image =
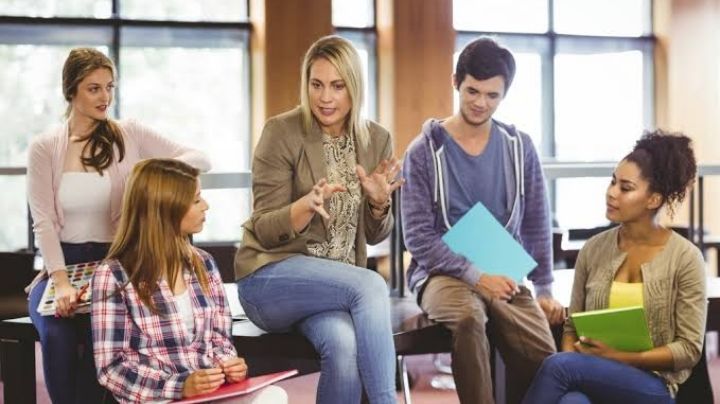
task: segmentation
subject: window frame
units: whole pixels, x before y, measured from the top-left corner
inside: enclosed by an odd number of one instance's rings
[[[77,17],[39,17],[0,15],[0,45],[31,45],[106,46],[116,66],[118,77],[122,77],[121,48],[127,46],[152,46],[156,47],[175,46],[181,43],[188,47],[196,47],[201,43],[203,48],[226,47],[218,44],[214,41],[219,37],[229,38],[240,45],[245,68],[242,79],[248,91],[238,97],[248,118],[238,131],[248,133],[248,155],[252,154],[251,121],[252,116],[250,64],[250,37],[252,33],[251,24],[248,19],[241,21],[202,21],[148,20],[124,18],[120,12],[122,0],[111,0],[112,14],[107,18]],[[205,189],[246,188],[249,172],[240,172],[203,175]],[[153,31],[159,33],[164,32],[164,36],[149,35],[137,36],[131,44],[126,44],[122,34],[125,29]],[[16,166],[0,165],[0,176],[26,176],[27,166]],[[121,101],[121,92],[116,92],[113,109],[114,116],[118,119],[122,118]],[[34,249],[34,236],[29,229],[27,236],[27,248]],[[246,0],[246,9],[249,13],[249,5]]]
[[[564,163],[571,171],[574,164],[581,166],[587,162],[562,160],[556,159],[555,127],[556,122],[555,93],[555,56],[566,50],[589,53],[606,49],[624,49],[640,50],[643,54],[643,121],[646,128],[654,127],[656,119],[655,100],[655,68],[654,63],[657,40],[654,34],[652,0],[645,1],[646,13],[643,23],[645,34],[640,36],[611,36],[560,34],[554,31],[554,0],[547,0],[548,14],[548,31],[541,33],[507,32],[456,30],[455,52],[459,51],[469,42],[481,35],[494,37],[514,51],[531,51],[541,55],[541,67],[542,87],[541,110],[542,130],[540,147],[538,151],[542,163]],[[557,199],[556,178],[547,178],[548,195],[551,212],[555,212]]]

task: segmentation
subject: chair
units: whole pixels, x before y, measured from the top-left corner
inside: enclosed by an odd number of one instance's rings
[[[12,318],[23,317],[28,315],[28,306],[27,295],[23,290],[32,280],[36,274],[34,270],[34,254],[23,250],[18,252],[0,252],[0,271],[2,271],[2,282],[0,282],[0,320]]]
[[[703,344],[700,359],[697,364],[693,367],[692,372],[688,379],[680,386],[676,398],[676,404],[713,404],[713,393],[708,371],[706,355],[705,344]]]
[[[589,228],[584,228],[568,229],[568,240],[586,240],[597,234],[616,226],[616,224],[609,223],[611,224]]]
[[[411,385],[405,361],[405,356],[412,355],[446,353],[451,351],[452,343],[452,334],[446,327],[429,319],[419,308],[413,296],[407,296],[405,289],[405,275],[404,254],[406,250],[403,237],[401,209],[400,204],[400,189],[397,189],[393,196],[393,212],[395,223],[391,235],[391,261],[392,315],[393,331],[395,335],[395,344],[397,359],[397,367],[399,374],[401,391],[406,404],[411,404],[410,389]]]
[[[210,254],[214,259],[219,270],[223,283],[234,283],[235,279],[234,274],[234,258],[237,247],[235,242],[195,242],[194,245]]]
[[[566,257],[566,254],[562,247],[562,244],[564,233],[563,229],[557,228],[553,228],[552,233],[552,240],[553,262],[553,269],[563,269],[568,268]]]

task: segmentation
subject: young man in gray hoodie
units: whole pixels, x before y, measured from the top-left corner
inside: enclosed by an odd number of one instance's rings
[[[490,364],[490,351],[485,329],[490,329],[494,342],[507,365],[507,396],[510,403],[520,402],[542,360],[556,350],[548,324],[563,322],[563,307],[551,297],[552,265],[551,232],[544,180],[538,156],[530,137],[511,126],[491,118],[511,85],[515,72],[515,62],[511,53],[489,38],[480,38],[467,45],[460,55],[453,78],[454,86],[460,97],[460,108],[454,115],[443,120],[430,119],[423,126],[422,131],[409,147],[405,157],[403,169],[406,182],[401,193],[402,219],[406,247],[413,256],[408,272],[409,286],[416,294],[422,308],[430,318],[445,325],[453,334],[452,368],[461,404],[493,403]],[[539,264],[528,276],[535,288],[537,301],[527,288],[504,276],[486,274],[465,258],[451,251],[440,237],[477,202],[482,202],[501,224],[515,237]]]

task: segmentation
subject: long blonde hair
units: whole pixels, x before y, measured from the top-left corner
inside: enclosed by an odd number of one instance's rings
[[[199,256],[193,252],[187,236],[181,233],[181,222],[194,200],[196,192],[199,171],[187,164],[173,159],[150,159],[139,162],[135,165],[128,181],[124,197],[120,225],[108,254],[109,259],[118,259],[128,275],[129,281],[136,290],[142,302],[152,310],[158,312],[151,295],[158,289],[158,283],[163,276],[171,285],[183,268],[189,268],[198,279],[203,289],[207,293],[208,287],[207,269]]]
[[[62,88],[64,97],[68,104],[65,114],[68,118],[72,110],[71,100],[77,93],[79,83],[96,69],[108,69],[115,81],[116,70],[112,61],[100,51],[92,48],[76,48],[71,50],[64,64],[62,74]],[[118,147],[119,157],[118,161],[122,161],[125,154],[124,141],[117,123],[109,119],[104,120],[98,120],[89,137],[89,141],[84,145],[81,156],[85,156],[86,150],[89,149],[89,157],[81,157],[83,166],[89,166],[94,168],[102,175],[103,170],[109,167],[113,160],[114,146]]]
[[[319,58],[326,59],[336,70],[346,84],[351,101],[351,108],[345,126],[349,136],[355,136],[361,145],[366,146],[369,142],[369,133],[367,121],[362,119],[360,114],[364,99],[364,82],[359,55],[351,43],[342,37],[332,35],[323,37],[313,43],[306,53],[302,66],[301,89],[300,94],[303,125],[306,132],[310,131],[314,120],[309,99],[309,85],[311,65]]]

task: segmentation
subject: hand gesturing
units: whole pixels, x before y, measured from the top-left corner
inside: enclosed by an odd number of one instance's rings
[[[307,195],[309,208],[327,219],[331,218],[324,207],[325,200],[330,198],[335,192],[346,192],[347,190],[345,186],[338,184],[328,184],[326,179],[324,178],[314,185],[312,190]]]
[[[356,171],[362,187],[370,202],[375,205],[382,205],[386,203],[392,193],[404,183],[404,178],[394,179],[400,170],[400,162],[394,157],[389,160],[383,160],[372,173],[367,174],[363,167],[359,165],[356,166]]]

